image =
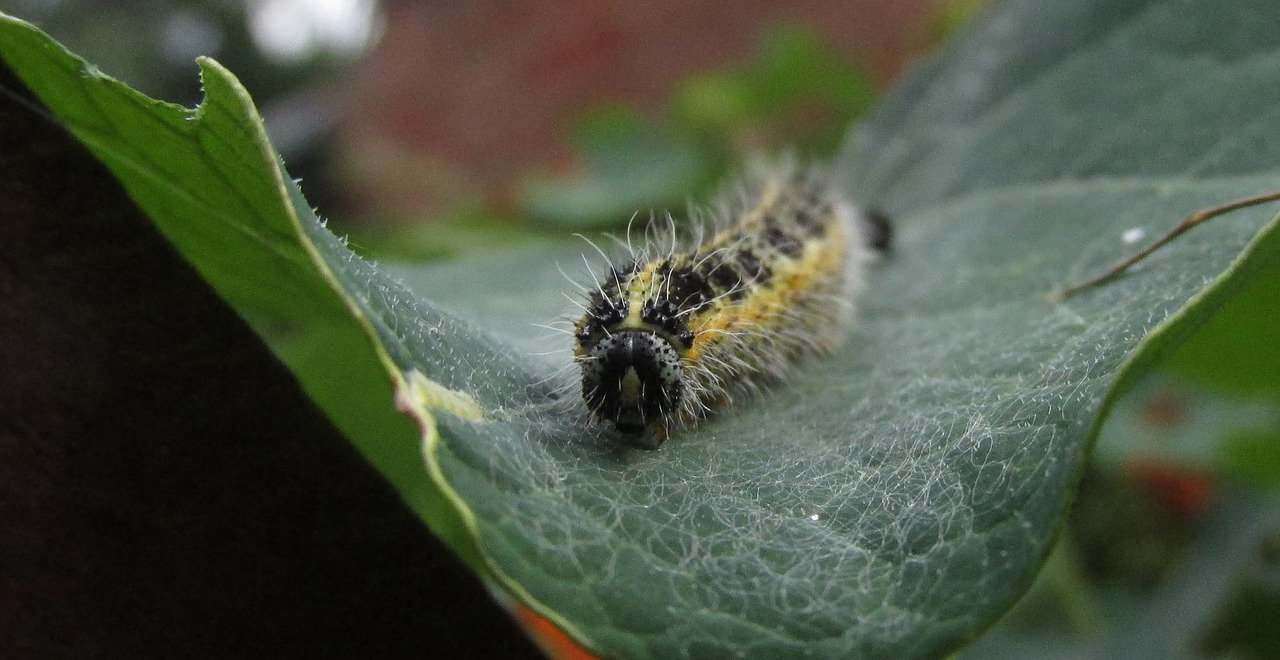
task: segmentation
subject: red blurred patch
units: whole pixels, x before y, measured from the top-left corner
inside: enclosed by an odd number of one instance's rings
[[[1164,508],[1183,519],[1196,519],[1203,514],[1213,493],[1215,482],[1215,475],[1209,471],[1170,465],[1152,459],[1139,457],[1130,460],[1125,467],[1126,474]]]
[[[1186,399],[1174,391],[1164,390],[1154,394],[1147,398],[1142,407],[1142,421],[1147,425],[1160,430],[1171,430],[1185,422],[1188,416]]]
[[[600,660],[599,657],[585,650],[555,624],[517,601],[514,605],[516,618],[543,652],[553,660]]]
[[[419,215],[469,197],[504,204],[524,173],[562,167],[573,160],[561,138],[586,107],[613,102],[651,111],[661,108],[680,81],[695,73],[723,67],[750,55],[765,28],[783,23],[807,26],[819,33],[827,46],[859,63],[883,84],[894,78],[913,56],[929,47],[919,36],[931,4],[926,0],[816,0],[804,3],[781,3],[774,0],[657,0],[653,2],[554,0],[519,9],[500,3],[387,2],[386,30],[379,44],[348,83],[340,136],[357,205],[368,215],[381,213]]]

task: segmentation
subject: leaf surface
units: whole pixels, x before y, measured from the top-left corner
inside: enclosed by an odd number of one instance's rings
[[[207,100],[196,113],[148,101],[92,74],[24,25],[6,20],[0,38],[4,56],[72,129],[104,159],[187,257],[266,334],[282,323],[294,336],[275,345],[311,393],[441,535],[478,569],[597,651],[614,657],[921,656],[943,654],[988,626],[1026,587],[1050,545],[1101,416],[1116,396],[1280,256],[1274,226],[1252,238],[1274,212],[1252,208],[1196,230],[1120,280],[1059,304],[1047,301],[1048,291],[1089,276],[1137,247],[1122,238],[1134,228],[1154,237],[1194,210],[1276,185],[1280,52],[1268,29],[1280,6],[1098,1],[1006,3],[904,83],[853,137],[835,168],[853,198],[889,209],[898,229],[893,254],[872,272],[859,324],[845,346],[758,401],[745,403],[652,452],[628,448],[586,420],[580,402],[553,394],[560,385],[572,389],[565,345],[537,340],[527,321],[551,321],[566,286],[555,262],[575,263],[578,253],[512,252],[469,263],[381,270],[359,260],[317,222],[275,160],[247,97],[224,69],[203,63]],[[390,406],[393,393],[422,426],[427,470],[420,470],[405,423]]]

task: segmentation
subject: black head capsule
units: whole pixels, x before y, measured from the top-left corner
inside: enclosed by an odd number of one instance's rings
[[[677,410],[683,396],[681,359],[669,341],[651,332],[640,330],[626,330],[606,336],[589,348],[581,358],[584,400],[595,416],[613,422],[620,432],[639,435]]]

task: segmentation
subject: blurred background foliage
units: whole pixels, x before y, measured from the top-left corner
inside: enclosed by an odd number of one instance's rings
[[[443,259],[479,251],[562,241],[567,234],[620,227],[637,211],[682,214],[687,200],[700,199],[751,154],[790,151],[817,162],[836,151],[847,129],[908,65],[981,10],[981,0],[823,0],[800,4],[758,0],[636,3],[562,0],[517,8],[496,0],[457,3],[399,0],[0,0],[0,9],[36,23],[106,72],[155,97],[193,106],[201,98],[192,58],[208,54],[231,68],[254,94],[278,148],[314,204],[367,255],[383,259]],[[1034,587],[1017,607],[963,655],[970,657],[1280,657],[1280,369],[1280,323],[1268,312],[1280,298],[1280,275],[1256,281],[1158,371],[1125,398],[1106,422],[1068,524]]]

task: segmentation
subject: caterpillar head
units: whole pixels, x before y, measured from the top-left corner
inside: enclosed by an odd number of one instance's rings
[[[681,357],[669,341],[651,332],[643,330],[626,330],[604,336],[584,351],[580,358],[584,399],[594,416],[613,422],[620,433],[639,434],[660,423],[679,408],[683,394]]]

